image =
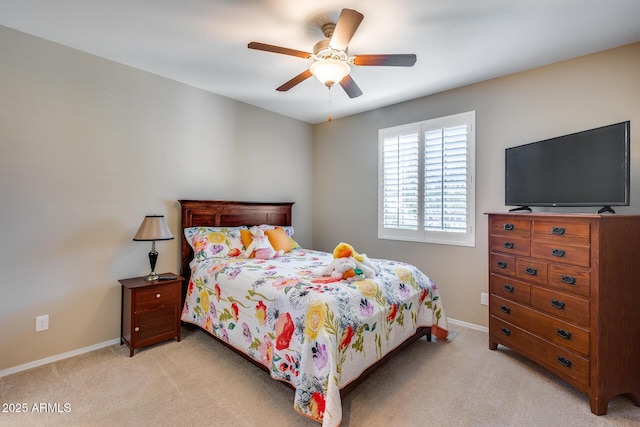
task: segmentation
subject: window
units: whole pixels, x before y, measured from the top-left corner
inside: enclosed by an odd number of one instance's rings
[[[475,172],[475,111],[379,130],[378,238],[469,246],[475,246],[475,196],[473,176]]]

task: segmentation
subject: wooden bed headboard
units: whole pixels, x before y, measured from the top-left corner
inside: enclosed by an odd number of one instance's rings
[[[228,227],[245,225],[249,226],[265,224],[285,226],[291,226],[291,215],[293,202],[268,203],[254,202],[228,201],[188,200],[179,200],[181,207],[181,258],[180,275],[186,279],[183,288],[183,297],[190,278],[190,271],[189,264],[193,258],[193,250],[187,242],[183,230],[188,227],[209,226],[228,226]]]

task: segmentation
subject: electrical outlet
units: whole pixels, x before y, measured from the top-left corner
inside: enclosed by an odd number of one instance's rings
[[[487,293],[481,293],[481,305],[488,305],[489,301],[489,297]]]
[[[49,328],[49,315],[44,315],[40,316],[36,316],[36,332],[38,332],[46,330]]]

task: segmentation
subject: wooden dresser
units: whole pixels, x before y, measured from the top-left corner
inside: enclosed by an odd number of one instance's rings
[[[615,215],[512,213],[508,214],[489,214],[489,282],[490,292],[489,315],[489,349],[495,350],[501,345],[508,347],[544,367],[588,395],[592,412],[597,415],[606,414],[609,401],[617,395],[625,394],[640,407],[640,215]]]

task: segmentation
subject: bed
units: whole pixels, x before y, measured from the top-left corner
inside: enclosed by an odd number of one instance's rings
[[[447,321],[437,285],[415,267],[404,263],[378,259],[370,260],[380,273],[362,280],[337,280],[319,273],[334,259],[334,254],[303,248],[296,242],[291,217],[293,203],[260,203],[227,201],[179,200],[182,207],[181,274],[184,278],[182,322],[194,325],[287,385],[295,391],[294,410],[327,426],[338,426],[342,419],[341,399],[396,352],[424,336],[430,342],[433,334],[440,339],[447,338]],[[258,225],[267,231],[273,247],[286,253],[271,259],[244,258],[247,238],[246,229]]]

